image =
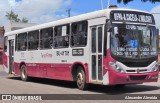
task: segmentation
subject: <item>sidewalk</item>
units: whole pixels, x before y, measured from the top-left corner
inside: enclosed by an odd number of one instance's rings
[[[3,76],[1,77],[6,76],[9,75],[4,71],[2,66],[0,64],[0,77]]]
[[[3,71],[4,71],[2,65],[0,65],[0,72]]]

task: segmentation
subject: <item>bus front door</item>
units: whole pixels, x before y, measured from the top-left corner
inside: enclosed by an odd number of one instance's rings
[[[91,27],[91,69],[92,67],[91,71],[92,77],[92,81],[101,82],[102,80],[102,60],[103,62],[102,58],[103,60],[102,56],[103,58],[102,54],[104,53],[102,53],[103,49],[102,51],[103,47],[102,49],[103,45],[103,38],[102,40],[103,36],[103,25],[101,25],[97,26]]]
[[[9,74],[12,74],[14,71],[14,40],[9,40]]]

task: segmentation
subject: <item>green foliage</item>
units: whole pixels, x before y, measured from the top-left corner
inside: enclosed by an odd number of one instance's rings
[[[27,18],[22,18],[22,20],[18,18],[18,14],[16,14],[11,10],[10,12],[6,12],[6,15],[5,15],[8,19],[9,20],[11,21],[9,22],[15,22],[28,23],[28,22]]]
[[[27,18],[23,17],[25,18],[22,18],[21,22],[25,23],[29,23],[28,22]]]

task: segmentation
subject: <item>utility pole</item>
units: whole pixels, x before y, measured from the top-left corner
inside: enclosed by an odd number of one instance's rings
[[[71,15],[71,8],[70,8],[65,11],[68,13],[68,17],[72,16]]]
[[[110,5],[110,0],[108,0],[108,9]]]
[[[104,7],[103,0],[101,0],[101,5],[103,11]],[[110,0],[108,0],[108,9],[110,5]]]
[[[101,0],[101,4],[102,10],[104,9],[103,0]]]

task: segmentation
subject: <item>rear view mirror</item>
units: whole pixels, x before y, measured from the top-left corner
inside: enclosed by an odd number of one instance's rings
[[[114,27],[114,34],[118,34],[118,27]]]

